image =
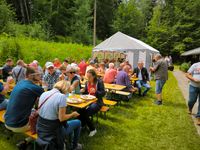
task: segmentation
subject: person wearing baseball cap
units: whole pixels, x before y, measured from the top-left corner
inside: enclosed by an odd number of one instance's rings
[[[54,67],[54,64],[52,62],[48,62],[45,64],[46,70],[47,68],[47,72],[44,76],[44,80],[43,78],[45,84],[47,85],[49,91],[50,90],[51,90],[56,82],[59,80],[60,72],[56,71]]]

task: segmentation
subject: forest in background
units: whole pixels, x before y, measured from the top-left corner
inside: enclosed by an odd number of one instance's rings
[[[116,32],[120,31],[126,34],[144,41],[148,44],[157,49],[164,55],[169,55],[178,56],[184,51],[199,47],[200,43],[200,0],[97,0],[97,22],[96,29],[97,43],[107,38]],[[7,37],[26,37],[48,41],[68,43],[75,43],[87,45],[92,45],[93,28],[94,0],[0,0],[0,34]]]

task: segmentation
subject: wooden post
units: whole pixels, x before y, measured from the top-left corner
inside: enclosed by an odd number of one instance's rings
[[[96,44],[96,0],[94,0],[94,18],[93,22],[94,20],[93,25],[93,45],[95,48]]]

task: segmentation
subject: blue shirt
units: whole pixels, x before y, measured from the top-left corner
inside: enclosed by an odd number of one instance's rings
[[[23,80],[19,82],[18,83],[14,88],[10,96],[10,99],[7,108],[5,116],[5,122],[7,126],[16,128],[25,126],[28,122],[32,109],[36,101],[36,100],[44,91],[40,86],[36,85],[32,82],[28,80]]]
[[[127,87],[125,88],[129,90],[132,86],[131,85],[131,84],[128,74],[124,71],[122,70],[123,71],[119,71],[116,77],[116,84],[122,85]]]
[[[0,103],[2,103],[4,101],[5,97],[4,95],[0,94]],[[0,93],[4,90],[3,83],[0,82]]]
[[[55,89],[53,89],[42,94],[39,100],[39,107],[47,98],[47,100],[41,107],[39,111],[39,114],[42,118],[50,120],[57,120],[58,118],[59,108],[61,108],[66,107],[67,103],[66,105],[66,95],[62,94],[59,90],[54,88]],[[52,97],[49,97],[50,96]]]

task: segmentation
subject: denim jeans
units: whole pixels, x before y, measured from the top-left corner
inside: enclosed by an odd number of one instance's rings
[[[6,99],[1,103],[0,104],[0,110],[3,110],[7,108],[8,100]]]
[[[167,80],[156,80],[156,94],[161,94],[162,92],[163,86],[165,85],[166,81]]]
[[[197,99],[199,103],[198,107],[198,111],[196,117],[199,118],[200,118],[200,87],[195,87],[191,85],[189,87],[189,99],[188,104],[189,110],[193,110],[192,109],[194,105],[197,101]]]
[[[145,92],[144,90],[143,95],[146,95],[147,93],[150,89],[151,88],[149,84],[146,82],[142,80],[138,80],[137,82],[136,80],[136,84],[139,90],[139,94],[141,94],[141,88],[144,87],[145,87]]]
[[[89,116],[91,116],[95,114],[101,109],[99,105],[96,103],[91,104],[87,109],[87,112]]]
[[[67,125],[68,124],[66,129],[66,133],[68,137],[69,136],[71,146],[70,144],[70,146],[73,150],[73,148],[77,148],[75,147],[77,146],[80,135],[81,129],[81,124],[80,120],[77,119],[73,120],[67,121]]]

